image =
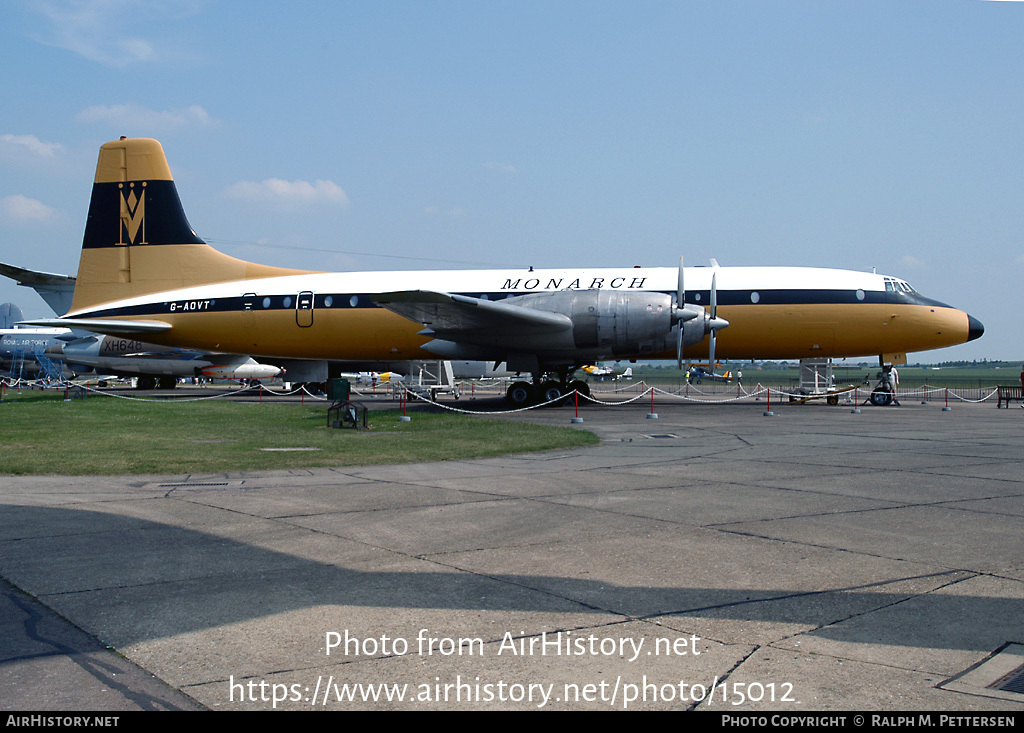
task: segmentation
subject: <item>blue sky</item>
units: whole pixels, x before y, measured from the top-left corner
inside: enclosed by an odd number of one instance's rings
[[[926,360],[1024,357],[1019,320],[1024,259],[1024,2],[974,0],[870,1],[722,0],[699,2],[271,2],[10,0],[0,8],[0,262],[58,272],[75,273],[98,146],[123,134],[161,139],[191,223],[199,234],[230,255],[275,264],[330,270],[461,268],[488,266],[673,266],[684,253],[688,264],[805,265],[877,271],[904,277],[923,294],[969,311],[987,326],[981,341],[917,357]],[[18,302],[30,318],[50,315],[35,293],[2,280],[0,302]]]

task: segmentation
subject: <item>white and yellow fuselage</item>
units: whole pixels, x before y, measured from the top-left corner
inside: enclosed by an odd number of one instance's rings
[[[304,274],[226,282],[179,289],[113,302],[67,314],[71,318],[159,321],[171,326],[165,334],[150,334],[147,339],[192,348],[278,357],[338,360],[375,360],[432,358],[419,348],[431,340],[421,325],[376,305],[375,294],[404,290],[427,290],[467,295],[493,301],[545,290],[563,290],[566,286],[628,289],[672,293],[678,275],[675,268],[519,271],[420,271]],[[924,351],[962,343],[970,339],[973,327],[968,314],[900,288],[902,282],[877,274],[814,268],[735,268],[716,267],[719,314],[731,323],[719,336],[717,357],[735,359],[784,359],[864,356]],[[712,268],[686,268],[687,302],[708,303]],[[706,346],[697,345],[687,352],[694,358],[707,357]],[[674,351],[648,356],[673,358]]]
[[[214,250],[195,235],[184,216],[161,146],[155,140],[123,139],[101,147],[72,309],[60,323],[111,333],[144,335],[147,341],[188,348],[267,357],[328,360],[383,361],[448,357],[502,360],[531,353],[550,364],[584,364],[607,358],[675,358],[675,295],[680,276],[678,268],[437,271],[322,273],[264,266],[235,259]],[[898,360],[906,353],[952,346],[980,336],[982,325],[962,311],[921,296],[902,280],[877,274],[833,269],[717,266],[685,268],[685,301],[691,313],[709,305],[715,277],[718,316],[729,323],[717,336],[717,358],[785,359],[874,356]],[[686,345],[687,359],[707,356],[706,341]],[[588,311],[603,310],[588,322]],[[626,354],[634,340],[641,346]]]

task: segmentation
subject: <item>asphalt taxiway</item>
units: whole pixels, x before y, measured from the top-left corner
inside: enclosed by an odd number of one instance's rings
[[[134,709],[516,709],[879,710],[1022,711],[1024,696],[990,686],[1024,663],[1024,410],[982,405],[905,404],[898,409],[776,405],[766,418],[763,402],[717,405],[657,404],[658,419],[647,419],[648,406],[584,407],[582,426],[602,437],[602,445],[586,449],[442,463],[210,475],[102,477],[0,477],[0,575],[6,581],[0,661],[0,705],[9,710]],[[482,419],[529,420],[569,426],[571,407]]]

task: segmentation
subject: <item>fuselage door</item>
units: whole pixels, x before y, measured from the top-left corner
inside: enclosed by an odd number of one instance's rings
[[[314,295],[310,290],[298,293],[296,300],[296,322],[299,327],[310,327],[313,323]]]
[[[243,328],[250,329],[254,326],[254,309],[257,297],[255,293],[245,293],[243,296],[241,318],[241,325]]]

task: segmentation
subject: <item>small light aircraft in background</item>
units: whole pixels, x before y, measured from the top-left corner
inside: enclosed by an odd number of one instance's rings
[[[364,385],[371,385],[395,383],[402,382],[405,376],[396,372],[386,371],[382,372],[372,371],[361,371],[359,372],[341,372],[336,376]]]
[[[718,374],[712,370],[710,370],[702,365],[692,365],[687,373],[687,382],[700,384],[705,380],[725,382],[731,382],[733,377],[731,371],[726,371],[722,374]]]
[[[607,380],[632,379],[632,367],[619,367],[616,363],[616,367],[607,367],[599,365],[585,365],[580,369],[589,377],[593,377],[601,381]]]

